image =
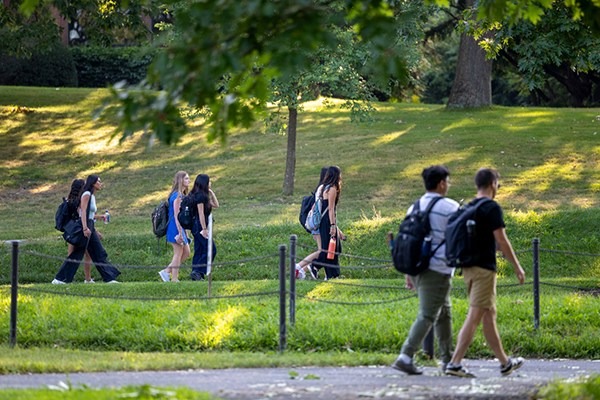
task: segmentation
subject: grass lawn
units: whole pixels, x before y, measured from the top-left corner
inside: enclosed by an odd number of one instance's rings
[[[98,389],[83,387],[71,387],[62,381],[62,385],[44,389],[14,390],[4,390],[0,391],[0,399],[21,400],[109,400],[117,398],[149,399],[154,398],[169,400],[217,400],[220,398],[209,395],[209,393],[196,391],[185,388],[173,388],[153,387],[148,385],[140,386],[130,386],[117,389],[109,388]]]
[[[20,282],[32,288],[124,297],[185,297],[206,295],[206,286],[185,281],[178,285],[159,284],[157,273],[173,256],[162,241],[160,254],[151,231],[150,216],[153,208],[167,195],[175,172],[185,169],[193,179],[197,173],[209,174],[222,207],[215,211],[215,238],[218,248],[217,263],[271,255],[295,233],[302,245],[315,245],[297,222],[301,198],[315,188],[321,167],[334,164],[342,168],[343,185],[337,220],[349,239],[343,243],[345,253],[389,260],[384,232],[396,229],[408,206],[423,193],[421,169],[441,162],[452,170],[450,197],[468,202],[475,194],[473,176],[480,166],[498,168],[503,180],[497,201],[504,207],[508,235],[517,251],[530,248],[532,238],[539,238],[543,248],[600,253],[599,169],[600,143],[598,109],[504,108],[449,111],[434,105],[377,103],[376,125],[351,125],[347,111],[309,103],[298,119],[295,196],[281,196],[286,152],[286,136],[263,134],[260,123],[247,130],[233,129],[225,145],[206,143],[206,128],[192,121],[192,131],[173,147],[157,144],[148,150],[148,138],[140,133],[120,144],[113,136],[116,120],[91,121],[91,113],[107,94],[105,90],[0,87],[0,240],[29,239],[20,258]],[[227,365],[228,355],[243,351],[253,365],[291,365],[314,362],[349,365],[362,356],[365,363],[388,363],[398,351],[416,314],[416,300],[365,307],[338,306],[299,300],[296,326],[289,329],[287,356],[277,356],[278,310],[275,297],[209,301],[173,300],[163,302],[67,297],[29,291],[24,286],[19,293],[19,350],[8,350],[0,363],[2,373],[31,370],[49,371],[52,363],[65,370],[92,368],[92,362],[56,361],[61,358],[87,360],[104,353],[107,363],[123,369],[148,368],[186,368],[190,365]],[[531,287],[504,290],[498,300],[500,332],[507,350],[526,356],[598,358],[597,340],[600,315],[597,297],[544,286],[541,332],[533,333]],[[111,262],[121,265],[123,284],[118,286],[74,284],[59,288],[48,285],[62,262],[33,254],[66,257],[66,245],[54,227],[53,215],[72,180],[93,173],[101,175],[105,188],[97,194],[99,211],[110,210],[112,223],[100,226]],[[274,257],[215,267],[215,293],[232,294],[277,290],[277,261]],[[596,288],[600,280],[599,258],[542,253],[542,280]],[[399,293],[316,282],[299,282],[299,292],[316,298],[355,301],[378,301],[394,298]],[[367,269],[382,262],[344,258],[341,265],[363,268],[342,271],[348,282],[388,286],[400,286],[402,277],[392,268]],[[0,288],[0,344],[8,343],[9,287]],[[458,291],[454,300],[455,330],[459,329],[467,312],[467,300]],[[0,285],[9,285],[10,255],[0,253]],[[479,333],[467,357],[492,356]],[[503,283],[514,283],[512,268],[500,259],[499,275]],[[531,252],[518,256],[531,280]],[[29,107],[33,114],[11,113],[4,108],[13,105]],[[83,281],[81,267],[74,281]],[[309,254],[307,249],[299,248],[299,255]],[[130,268],[142,265],[156,268]]]

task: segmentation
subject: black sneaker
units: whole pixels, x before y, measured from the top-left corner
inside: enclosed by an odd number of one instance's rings
[[[468,378],[476,378],[476,376],[460,364],[456,365],[449,363],[446,365],[445,374],[448,375]]]
[[[192,281],[205,281],[205,279],[203,275],[199,273],[195,272],[193,272],[189,275]]]
[[[310,269],[311,275],[315,280],[318,279],[318,274],[319,270],[312,265],[310,265]]]
[[[397,359],[392,365],[393,368],[400,371],[404,372],[410,375],[419,375],[423,374],[423,370],[421,368],[417,368],[412,361],[410,363],[406,363],[399,359]]]
[[[507,375],[511,373],[513,371],[519,368],[523,365],[525,360],[521,357],[517,357],[519,358],[509,358],[507,363],[505,365],[501,365],[500,370],[501,368],[501,374],[503,375]]]

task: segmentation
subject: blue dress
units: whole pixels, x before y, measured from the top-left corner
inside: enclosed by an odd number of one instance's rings
[[[167,230],[167,241],[173,243],[177,243],[175,238],[178,234],[178,231],[174,214],[174,201],[178,196],[178,192],[174,192],[169,199],[169,222]],[[184,244],[190,243],[189,242],[183,229],[182,230],[184,238]]]

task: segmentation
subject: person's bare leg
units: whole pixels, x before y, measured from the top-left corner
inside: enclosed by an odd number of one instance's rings
[[[173,248],[173,256],[171,261],[168,267],[163,270],[169,273],[173,273],[173,266],[178,267],[180,266],[180,262],[183,250],[183,246],[177,243],[171,243]]]
[[[460,364],[473,340],[475,334],[479,325],[481,322],[484,315],[488,310],[480,307],[469,307],[468,315],[458,335],[456,347],[451,362],[453,364]]]
[[[508,358],[505,353],[503,349],[502,343],[498,332],[496,323],[497,315],[496,309],[495,307],[487,311],[483,318],[483,333],[487,343],[490,348],[503,366],[508,362]]]
[[[190,255],[190,251],[189,244],[185,244],[182,246],[178,246],[181,247],[181,255],[176,266],[171,264],[170,268],[172,275],[171,281],[178,281],[178,277],[179,267]]]
[[[91,265],[92,261],[91,257],[87,251],[86,252],[84,260],[84,272],[85,280],[89,282],[90,281],[92,280],[91,273]]]
[[[309,268],[309,266],[315,258],[316,259],[320,255],[321,251],[321,239],[320,235],[313,235],[313,239],[317,242],[317,246],[319,250],[312,253],[309,256],[302,260],[300,264],[299,264],[301,268],[303,268],[305,272],[308,272]]]

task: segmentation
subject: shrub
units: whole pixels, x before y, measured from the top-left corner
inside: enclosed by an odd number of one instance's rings
[[[72,51],[80,87],[90,87],[94,88],[105,87],[110,84],[114,84],[120,81],[125,80],[129,84],[134,84],[139,82],[146,76],[148,68],[158,50],[156,49],[144,47],[115,47],[111,48],[95,47],[73,47]]]
[[[77,87],[77,75],[72,55],[68,47],[61,43],[58,43],[52,47],[50,51],[43,53],[33,53],[30,59],[22,58],[18,58],[0,53],[0,85],[29,86],[54,87]]]

